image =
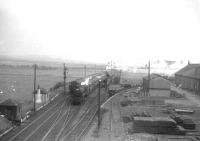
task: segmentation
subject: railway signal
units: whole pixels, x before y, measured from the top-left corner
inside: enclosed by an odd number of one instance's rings
[[[111,83],[113,82],[113,76],[114,72],[113,74],[113,69],[115,66],[115,62],[112,61],[108,62],[108,63],[107,67],[108,65],[108,69],[110,69]]]

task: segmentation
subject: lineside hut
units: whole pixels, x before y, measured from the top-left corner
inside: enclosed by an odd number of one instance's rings
[[[39,84],[38,86],[38,88],[35,92],[36,96],[36,103],[40,103],[43,104],[48,103],[49,99],[49,95],[48,91],[44,88],[40,88]]]
[[[200,64],[189,64],[188,62],[188,65],[181,69],[177,72],[175,74],[175,82],[177,86],[183,88],[183,89],[187,89],[195,92],[199,92],[200,90]]]
[[[21,103],[17,102],[16,100],[8,99],[6,100],[1,103],[0,104],[0,113],[6,116],[7,119],[14,122],[21,122],[22,112],[22,107]]]
[[[148,92],[148,96],[155,96],[164,97],[168,97],[170,96],[170,92],[171,86],[170,81],[158,75],[154,74],[153,73],[150,77],[150,83],[148,86],[148,77],[143,78],[143,86],[144,92],[145,90],[147,94]],[[149,93],[148,91],[149,89]]]

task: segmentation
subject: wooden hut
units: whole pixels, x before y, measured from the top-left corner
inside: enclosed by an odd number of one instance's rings
[[[40,88],[38,85],[38,88],[35,93],[36,93],[36,103],[40,104],[44,104],[48,102],[49,100],[49,94],[47,90],[43,88]]]
[[[4,114],[8,120],[13,121],[21,121],[22,113],[22,107],[21,103],[17,102],[16,100],[8,99],[6,100],[1,103],[0,104],[0,112],[3,116]]]

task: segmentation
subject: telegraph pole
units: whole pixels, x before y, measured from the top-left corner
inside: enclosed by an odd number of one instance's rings
[[[111,60],[111,75],[112,77],[112,72],[113,62]]]
[[[84,77],[86,77],[86,65],[84,65]]]
[[[101,80],[99,80],[99,85],[98,98],[98,129],[100,126],[100,86]]]
[[[66,71],[65,62],[64,64],[64,96],[66,92]]]
[[[119,82],[120,84],[121,78],[122,70],[120,68],[120,78]]]
[[[148,92],[149,94],[150,84],[150,62],[149,60],[148,71]]]
[[[35,63],[34,68],[34,86],[33,99],[34,106],[33,109],[35,113],[36,110],[36,67],[37,67]]]

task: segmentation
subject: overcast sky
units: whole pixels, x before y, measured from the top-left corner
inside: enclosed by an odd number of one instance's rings
[[[199,1],[193,0],[97,0],[12,0],[0,0],[0,53],[15,56],[42,55],[47,55],[53,57],[85,61],[100,62],[114,61],[123,62],[130,64],[137,60],[162,59],[175,60],[179,59],[192,60],[200,60],[200,14]]]

